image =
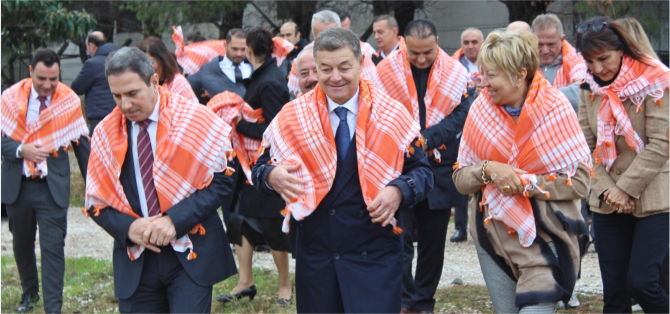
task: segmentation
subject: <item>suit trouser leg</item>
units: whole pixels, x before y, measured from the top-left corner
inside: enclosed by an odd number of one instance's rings
[[[451,214],[451,209],[430,210],[428,206],[428,202],[425,201],[418,204],[415,208],[415,216],[417,220],[419,240],[418,238],[417,261],[417,266],[415,278],[416,296],[414,309],[418,311],[425,310],[433,310],[435,302],[434,295],[440,280],[444,261],[444,253],[446,242],[446,237],[448,224]]]
[[[467,205],[465,206],[461,206],[455,207],[454,219],[455,221],[455,229],[458,230],[466,231],[467,227],[468,213],[468,209]]]
[[[30,183],[22,182],[22,188],[19,195],[19,201],[12,205],[11,211],[13,216],[11,226],[14,238],[14,251],[22,281],[24,293],[34,293],[38,291],[36,260],[34,251],[35,233],[35,225],[39,226],[41,254],[42,282],[44,311],[48,313],[57,313],[61,311],[62,304],[63,279],[65,266],[64,255],[64,243],[67,227],[67,208],[60,207],[55,202],[46,183]]]
[[[414,255],[413,232],[414,210],[412,207],[398,210],[397,214],[403,230],[403,255],[402,294],[402,301],[401,305],[403,308],[412,309],[414,308],[414,300],[416,297],[416,290],[414,280],[412,273],[412,267]]]

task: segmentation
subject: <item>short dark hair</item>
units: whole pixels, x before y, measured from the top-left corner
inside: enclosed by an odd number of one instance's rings
[[[435,25],[431,22],[427,20],[423,19],[418,19],[410,22],[406,25],[404,36],[407,37],[413,37],[421,39],[425,39],[431,36],[437,37],[437,31]]]
[[[145,52],[152,57],[158,62],[159,62],[159,66],[163,75],[163,80],[169,84],[171,83],[175,76],[179,71],[175,56],[171,53],[162,41],[153,40],[155,41],[150,41],[147,45]]]
[[[351,20],[351,13],[349,10],[341,8],[331,8],[333,9],[329,9],[334,12],[340,17],[340,21],[343,21],[348,18]]]
[[[100,36],[94,32],[93,32],[87,36],[87,43],[92,43],[97,47],[98,47],[106,43],[106,39],[104,36]]]
[[[232,39],[233,37],[238,38],[246,38],[246,33],[243,29],[237,28],[233,28],[228,31],[226,35],[226,42],[229,43]]]
[[[262,59],[264,60],[272,54],[274,47],[274,43],[272,37],[272,33],[266,29],[259,27],[255,27],[248,32],[246,38],[246,44],[253,52],[255,58]]]
[[[191,32],[193,33],[189,33],[186,38],[188,42],[197,42],[206,41],[206,37],[202,36],[200,32]]]
[[[34,69],[39,62],[43,62],[46,67],[51,67],[55,63],[57,63],[60,69],[60,60],[58,54],[53,50],[45,48],[40,48],[36,50],[31,61],[31,67]]]
[[[587,25],[602,22],[607,24],[599,31],[594,31],[590,26],[583,34],[577,33],[575,40],[575,49],[582,54],[585,58],[589,58],[596,54],[611,50],[621,50],[629,56],[638,61],[644,62],[648,58],[640,51],[643,51],[637,43],[632,38],[626,30],[624,26],[617,21],[613,21],[609,18],[604,16],[597,16],[586,21]]]
[[[374,17],[373,22],[374,23],[381,21],[386,21],[388,26],[392,29],[394,28],[398,28],[398,24],[396,19],[392,16],[388,14],[384,14]]]

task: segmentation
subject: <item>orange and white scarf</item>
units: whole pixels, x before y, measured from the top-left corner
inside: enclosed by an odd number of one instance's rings
[[[185,45],[183,33],[181,26],[173,26],[173,33],[172,38],[175,44],[175,55],[180,66],[184,69],[184,73],[190,75],[196,74],[204,64],[220,56],[224,56],[226,53],[226,40],[210,40],[192,43],[187,46]]]
[[[370,81],[378,87],[383,86],[378,75],[376,67],[374,63],[371,58],[371,55],[375,53],[373,48],[371,53],[368,48],[366,51],[362,51],[361,58],[359,62],[361,67],[360,78]],[[299,79],[297,75],[297,71],[296,64],[295,60],[293,60],[290,72],[288,78],[288,86],[289,92],[297,97],[301,96],[301,92],[299,86]],[[303,49],[313,46],[314,42],[312,42],[304,47]],[[362,48],[366,45],[362,45],[361,48]]]
[[[463,65],[449,57],[442,49],[438,47],[438,52],[429,74],[424,101],[426,109],[426,128],[430,128],[445,119],[461,102],[461,98],[467,91],[468,72]],[[403,40],[398,50],[388,56],[385,60],[378,64],[378,72],[385,89],[391,97],[404,105],[418,124],[420,120],[419,105],[417,91],[412,74],[410,64],[407,58],[407,49]],[[438,149],[433,149],[433,155],[437,163],[441,161]]]
[[[278,68],[291,52],[295,49],[295,45],[294,45],[289,41],[281,37],[274,37],[273,40],[274,46],[272,56],[276,58]]]
[[[581,55],[576,52],[575,48],[564,39],[562,42],[561,52],[562,56],[562,66],[558,68],[553,83],[553,87],[559,88],[567,86],[576,82],[581,82],[586,78],[587,72],[587,66],[585,61]]]
[[[270,147],[271,163],[278,165],[301,165],[296,175],[309,183],[302,186],[306,193],[290,203],[282,213],[285,217],[283,231],[288,233],[288,223],[292,215],[297,220],[302,220],[313,212],[332,188],[337,168],[337,150],[331,126],[326,96],[323,90],[317,85],[313,91],[285,105],[268,127],[263,137],[262,147]],[[364,200],[367,205],[371,204],[379,192],[391,181],[401,175],[405,151],[412,151],[411,142],[418,135],[420,128],[403,106],[381,91],[369,81],[359,80],[359,107],[355,135],[359,177]],[[395,225],[395,218],[392,222],[396,235],[403,230]]]
[[[492,104],[487,88],[483,90],[472,105],[465,124],[456,166],[460,168],[475,165],[484,160],[498,161],[529,172],[519,176],[525,187],[523,195],[505,195],[498,191],[493,184],[484,185],[481,206],[488,204],[489,212],[486,223],[491,219],[499,220],[505,223],[511,235],[518,232],[520,245],[529,248],[536,236],[536,225],[528,195],[530,190],[536,189],[550,197],[537,183],[536,175],[550,174],[548,180],[555,179],[558,173],[568,175],[567,185],[571,185],[570,177],[575,174],[580,163],[591,168],[591,158],[589,149],[573,108],[565,96],[550,84],[538,69],[531,84],[517,123],[508,115],[502,105]]]
[[[601,105],[598,112],[597,128],[597,143],[594,155],[597,164],[602,164],[608,172],[617,157],[615,142],[615,135],[623,135],[629,147],[637,153],[641,152],[645,147],[644,143],[633,127],[623,103],[627,100],[633,101],[637,108],[637,112],[641,112],[644,99],[648,96],[653,97],[656,105],[663,105],[661,101],[665,91],[669,89],[669,69],[659,61],[649,56],[646,61],[649,65],[636,60],[625,54],[619,73],[616,78],[610,85],[602,87],[597,84],[590,73],[586,79],[589,84],[593,94],[602,96]]]
[[[171,83],[165,82],[162,86],[168,91],[181,96],[185,98],[191,102],[198,103],[198,100],[190,84],[182,74],[176,73]]]
[[[259,147],[260,149],[261,140],[247,137],[236,131],[236,118],[241,114],[244,120],[251,123],[260,123],[264,122],[263,113],[262,109],[255,110],[238,95],[232,92],[226,91],[218,94],[208,102],[207,107],[232,127],[230,135],[234,151],[230,158],[237,157],[246,177],[248,183],[253,185],[251,178],[251,169],[260,156]]]
[[[4,135],[20,143],[40,145],[42,149],[57,157],[60,147],[66,153],[72,141],[78,141],[81,136],[88,136],[88,128],[83,117],[79,97],[68,87],[64,84],[59,82],[57,87],[52,95],[50,106],[40,113],[38,119],[32,122],[27,122],[27,113],[33,79],[27,78],[13,85],[2,93],[1,118],[1,130]],[[23,159],[23,174],[28,177],[34,177],[39,176],[44,177],[48,175],[47,160],[37,163]]]
[[[472,87],[476,87],[474,81],[481,81],[481,74],[478,72],[469,72],[468,81],[468,88]],[[456,61],[460,62],[460,58],[465,55],[464,54],[463,50],[460,48],[450,57]]]
[[[231,128],[211,111],[203,106],[195,106],[160,87],[159,117],[156,135],[155,159],[153,167],[153,176],[161,212],[163,213],[195,192],[209,186],[215,172],[224,171],[227,166],[226,159],[232,151],[228,138]],[[129,146],[127,128],[128,121],[119,109],[115,108],[96,128],[93,136],[88,167],[88,176],[86,187],[85,209],[95,207],[95,215],[108,206],[131,217],[140,218],[130,206],[119,178]],[[184,252],[189,249],[188,260],[198,257],[193,251],[193,245],[188,234],[178,239],[173,238],[170,242],[176,252]],[[136,260],[144,250],[143,246],[135,245],[126,249],[131,260]],[[189,233],[203,236],[206,232],[199,223]]]

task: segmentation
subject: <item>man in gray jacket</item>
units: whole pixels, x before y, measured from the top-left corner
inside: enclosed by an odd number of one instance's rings
[[[82,69],[71,85],[72,90],[79,95],[85,95],[86,113],[86,117],[89,123],[89,136],[91,136],[96,125],[113,110],[116,105],[110,90],[108,82],[104,72],[105,59],[113,51],[119,48],[112,43],[107,43],[104,34],[98,30],[90,33],[86,40],[87,52],[91,57],[84,62]]]

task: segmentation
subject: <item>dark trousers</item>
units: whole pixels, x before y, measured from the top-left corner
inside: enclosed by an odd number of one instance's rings
[[[596,244],[604,290],[604,304],[603,313],[631,313],[631,297],[635,298],[646,313],[669,313],[669,299],[667,290],[663,286],[664,281],[660,278],[663,274],[667,274],[667,262],[663,262],[667,256],[669,247],[668,228],[668,213],[658,214],[642,218],[638,218],[629,214],[600,214],[593,212],[593,219],[597,239]]]
[[[13,251],[20,277],[23,293],[33,295],[39,292],[38,272],[36,262],[35,248],[36,230],[38,226],[41,251],[41,265],[44,312],[49,313],[60,313],[62,306],[63,279],[65,266],[64,255],[64,241],[67,229],[67,208],[59,207],[54,200],[46,182],[30,182],[20,181],[21,187],[17,201],[12,204],[6,204],[9,218],[9,228],[13,235]]]
[[[95,127],[101,122],[102,118],[98,119],[88,119],[90,125],[89,128],[89,136],[92,137]]]
[[[468,209],[467,206],[462,206],[460,207],[456,207],[455,206],[454,211],[455,229],[465,231],[467,228],[468,213]]]
[[[212,286],[200,286],[191,279],[183,268],[172,247],[168,245],[161,248],[161,254],[146,250],[141,254],[145,254],[140,282],[134,294],[129,299],[119,299],[119,312],[125,313],[211,313]]]
[[[451,209],[429,210],[427,199],[415,205],[413,209],[403,209],[398,212],[402,224],[404,241],[403,264],[403,275],[402,280],[403,284],[402,307],[419,311],[424,310],[432,310],[435,304],[434,295],[440,280],[444,259],[444,253],[448,223],[451,215]],[[414,255],[414,249],[412,236],[413,232],[413,219],[417,222],[418,239],[416,275],[412,277],[412,263]]]

